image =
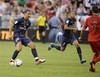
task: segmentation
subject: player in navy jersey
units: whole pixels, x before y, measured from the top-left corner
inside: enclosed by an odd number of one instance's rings
[[[72,11],[69,13],[69,17],[65,20],[64,30],[63,33],[64,31],[63,36],[62,40],[63,40],[61,44],[61,46],[57,46],[52,43],[51,42],[48,48],[48,50],[51,50],[51,48],[55,48],[60,51],[64,51],[68,43],[69,44],[70,43],[76,47],[78,55],[79,55],[80,63],[82,64],[86,62],[86,60],[82,60],[82,54],[81,49],[77,40],[74,34],[78,29],[77,28],[75,24],[75,20],[76,22],[75,17],[75,13],[76,12]]]
[[[13,37],[16,48],[16,49],[13,54],[12,58],[9,63],[11,65],[15,64],[14,63],[14,59],[15,60],[19,53],[22,49],[22,45],[30,47],[33,55],[35,59],[37,65],[38,64],[45,62],[45,59],[39,59],[36,49],[34,44],[28,37],[28,28],[30,27],[31,23],[29,20],[31,13],[29,9],[26,9],[24,13],[24,16],[15,20],[13,25],[13,23],[10,23],[10,29],[9,30],[10,36],[8,37],[12,38],[12,29],[14,29],[14,33]]]

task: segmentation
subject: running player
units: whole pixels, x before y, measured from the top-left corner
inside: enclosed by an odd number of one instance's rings
[[[61,44],[61,46],[57,46],[52,43],[51,42],[48,48],[48,50],[51,50],[51,48],[55,48],[60,51],[64,51],[68,43],[70,43],[76,47],[78,55],[79,55],[80,63],[82,64],[86,62],[86,60],[82,60],[82,52],[78,42],[74,34],[74,32],[78,31],[77,30],[77,27],[75,25],[75,20],[76,22],[75,17],[75,13],[76,15],[75,11],[71,11],[69,14],[69,17],[66,19],[64,27],[64,31],[62,40],[63,40]]]
[[[92,58],[92,61],[90,63],[90,69],[88,69],[92,72],[95,72],[96,71],[95,67],[96,63],[100,61],[100,16],[98,14],[99,10],[97,6],[95,4],[92,8],[92,16],[91,16],[87,18],[83,27],[80,34],[79,40],[81,41],[83,34],[84,30],[88,27],[89,28],[88,41],[94,54]]]

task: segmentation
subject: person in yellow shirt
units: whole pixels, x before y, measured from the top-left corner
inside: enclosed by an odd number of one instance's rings
[[[46,22],[47,20],[45,12],[41,12],[39,18],[38,16],[37,21],[39,33],[40,37],[41,35],[42,41],[44,44],[45,42],[46,30]]]

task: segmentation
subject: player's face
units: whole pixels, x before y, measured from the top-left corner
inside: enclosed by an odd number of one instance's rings
[[[75,12],[71,12],[71,17],[74,18],[75,18],[76,13]]]
[[[29,12],[28,10],[25,14],[25,16],[27,19],[30,18],[31,14],[30,10]]]

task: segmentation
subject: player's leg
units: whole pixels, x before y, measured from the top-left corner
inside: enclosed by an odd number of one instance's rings
[[[95,69],[95,62],[94,61],[97,57],[96,48],[94,43],[93,42],[89,42],[89,43],[91,47],[92,51],[94,54],[92,58],[92,61],[90,63],[90,67],[89,71],[93,72],[97,71]]]
[[[22,44],[20,40],[19,42],[17,42],[16,46],[16,50],[14,52],[12,56],[12,58],[9,63],[11,65],[15,64],[14,63],[14,59],[15,60],[19,53],[22,49]]]
[[[96,63],[100,61],[100,42],[96,42],[95,45],[95,50],[96,48],[95,52],[96,52],[94,55],[95,58],[93,58],[94,62]]]
[[[90,69],[91,72],[95,72],[96,71],[95,68],[95,64],[100,61],[100,42],[93,42],[91,43],[90,43],[92,50],[94,53],[92,60],[90,63],[91,66]]]
[[[32,53],[35,59],[37,65],[46,61],[45,59],[39,59],[37,51],[35,47],[35,44],[34,43],[30,41],[27,45],[27,46],[31,48]]]
[[[86,60],[82,60],[82,53],[81,49],[77,40],[73,40],[72,44],[76,47],[77,51],[80,61],[81,65],[82,64],[86,62]]]
[[[48,50],[52,50],[50,49],[54,48],[60,51],[64,51],[67,45],[67,44],[64,40],[61,44],[61,46],[57,46],[52,43],[51,42],[48,48]]]

